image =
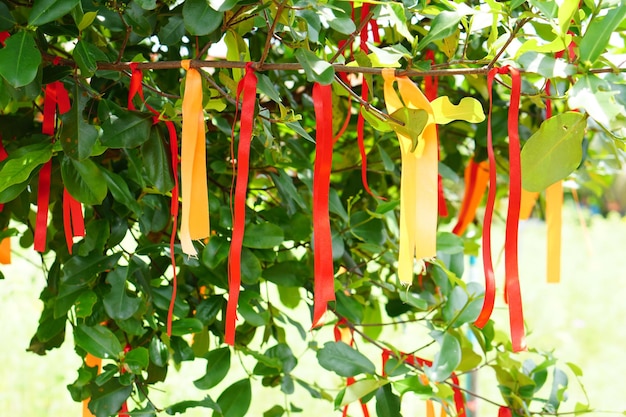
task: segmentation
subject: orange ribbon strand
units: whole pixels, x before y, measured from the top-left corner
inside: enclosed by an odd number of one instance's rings
[[[190,67],[190,60],[182,60],[181,65],[187,72],[182,107],[183,124],[182,129],[181,170],[182,205],[180,233],[180,239],[183,252],[191,256],[196,256],[197,252],[192,241],[208,238],[210,234],[209,212],[206,161],[205,127],[202,100],[202,81],[201,76],[197,69]]]
[[[313,89],[313,98],[316,121],[316,149],[313,179],[313,228],[314,250],[314,307],[312,327],[316,327],[320,325],[328,303],[335,300],[334,283],[334,270],[332,250],[332,239],[329,214],[329,201],[330,179],[332,164],[333,141],[332,132],[332,93],[331,86],[315,83]]]
[[[237,92],[237,107],[241,95],[243,94],[242,102],[240,130],[236,167],[236,180],[234,202],[233,229],[228,261],[229,287],[229,295],[225,323],[225,342],[234,346],[235,336],[236,314],[240,290],[241,276],[241,255],[243,243],[245,224],[246,199],[249,174],[249,163],[256,97],[257,78],[250,62],[246,66],[245,76],[239,82]],[[232,141],[234,147],[234,123],[233,125]]]
[[[518,69],[507,66],[500,68],[495,68],[489,71],[487,80],[489,93],[489,108],[487,140],[488,144],[488,158],[490,166],[490,179],[487,205],[485,210],[482,251],[486,285],[484,302],[483,307],[475,323],[476,326],[482,328],[490,318],[495,302],[495,277],[491,252],[491,226],[496,194],[496,169],[491,126],[493,99],[493,80],[497,74],[510,74],[512,80],[511,99],[508,116],[509,156],[509,198],[506,222],[505,247],[505,298],[509,304],[509,317],[513,352],[518,352],[526,349],[525,335],[518,264],[518,235],[522,189],[521,184],[521,169],[518,125],[521,90],[521,79]]]
[[[89,367],[98,367],[97,374],[100,374],[102,362],[102,360],[88,353],[85,358],[85,364]],[[82,401],[82,417],[95,417],[95,415],[89,410],[88,405],[90,400],[89,398]]]
[[[483,161],[478,163],[472,158],[469,162],[465,170],[464,176],[465,186],[465,191],[461,206],[457,223],[453,229],[453,233],[459,236],[463,235],[468,226],[475,218],[478,207],[486,191],[489,178],[489,166],[487,161]]]

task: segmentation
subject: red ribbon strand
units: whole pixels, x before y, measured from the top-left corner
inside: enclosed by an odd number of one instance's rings
[[[237,108],[241,96],[243,93],[241,112],[240,132],[236,163],[236,180],[233,213],[233,229],[228,261],[229,287],[229,296],[226,313],[225,340],[227,344],[234,345],[235,337],[235,329],[237,318],[237,308],[240,290],[241,276],[241,256],[245,226],[246,199],[249,174],[249,166],[250,150],[254,120],[254,114],[256,103],[256,94],[257,78],[252,67],[251,63],[247,63],[244,77],[240,80],[237,91]],[[234,142],[234,124],[233,126],[233,144]]]
[[[332,105],[331,86],[315,83],[313,90],[313,97],[317,131],[316,136],[316,151],[314,167],[313,188],[313,227],[314,249],[314,302],[313,327],[319,326],[327,307],[327,302],[335,300],[334,285],[334,272],[332,252],[332,240],[329,213],[329,201],[330,179],[332,164]]]
[[[509,305],[509,317],[513,352],[518,352],[526,349],[518,263],[518,233],[521,198],[521,173],[519,131],[518,125],[521,90],[521,78],[518,70],[508,66],[500,68],[495,68],[489,71],[488,75],[489,105],[488,128],[487,136],[488,148],[489,171],[490,179],[487,205],[485,210],[482,251],[486,285],[485,295],[483,307],[475,323],[477,327],[484,327],[492,313],[495,301],[495,277],[491,252],[491,226],[496,194],[496,169],[491,126],[493,99],[492,86],[496,74],[510,74],[512,80],[511,97],[508,115],[509,156],[510,171],[509,176],[509,199],[506,223],[505,248],[505,284],[504,293]]]

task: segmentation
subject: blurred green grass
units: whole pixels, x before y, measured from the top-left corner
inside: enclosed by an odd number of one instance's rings
[[[544,350],[552,350],[561,363],[571,362],[582,368],[584,375],[582,379],[594,409],[620,412],[626,410],[626,400],[622,379],[626,372],[625,352],[626,332],[623,324],[626,318],[626,248],[626,221],[614,213],[605,218],[593,216],[587,232],[582,228],[575,209],[569,205],[564,212],[562,280],[560,284],[547,284],[545,277],[545,224],[537,220],[523,222],[520,231],[520,272],[527,325],[531,331],[528,338],[529,346]],[[81,405],[72,401],[66,388],[75,378],[80,361],[74,353],[71,339],[66,340],[63,346],[42,357],[25,351],[35,331],[41,306],[38,296],[45,283],[44,275],[40,268],[22,256],[33,256],[29,249],[15,256],[13,264],[0,267],[6,278],[0,282],[1,357],[0,378],[0,416],[19,415],[23,417],[48,416],[80,416]],[[203,366],[184,366],[179,371],[171,369],[167,384],[162,385],[151,397],[159,407],[191,397],[201,399],[204,394],[194,389],[192,382],[204,374]],[[479,394],[500,401],[495,379],[488,371],[482,373],[478,385]],[[263,404],[254,404],[249,416],[259,415],[276,401],[283,402],[272,390],[262,390]],[[322,410],[319,402],[312,402],[307,396],[293,400],[306,411],[301,415],[309,415],[307,405],[315,408],[317,414],[328,414],[333,409],[330,404]],[[507,314],[499,296],[499,305],[495,313],[500,328],[506,329]],[[573,389],[566,405],[570,410],[574,403],[583,399],[579,390]],[[297,370],[304,378],[306,363],[316,360],[311,355],[304,355]],[[321,343],[331,339],[332,333],[323,331],[312,336]],[[404,328],[394,341],[416,340]],[[207,393],[216,399],[224,386],[220,385]],[[207,411],[198,409],[189,411],[186,416],[207,415]],[[481,407],[478,416],[495,414],[487,407]],[[494,228],[494,248],[503,234]],[[236,369],[232,380],[245,377],[243,370]],[[341,383],[338,378],[329,377],[328,384]],[[403,403],[403,410],[414,409],[411,405]]]

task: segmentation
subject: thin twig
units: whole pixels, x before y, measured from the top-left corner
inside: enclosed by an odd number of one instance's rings
[[[263,52],[259,61],[259,66],[262,67],[264,62],[268,55],[271,46],[271,42],[277,25],[285,6],[285,0],[279,3],[277,8],[275,17],[269,30],[266,39],[266,41]]]
[[[338,57],[342,55],[346,48],[353,44],[355,39],[361,32],[372,18],[374,14],[373,12],[369,12],[367,16],[361,21],[359,25],[346,41],[329,60],[329,63],[333,63]]]
[[[511,43],[516,37],[518,32],[527,22],[531,20],[530,18],[525,18],[527,19],[522,19],[517,22],[516,23],[513,28],[508,39],[507,39],[505,43],[496,54],[489,64],[487,66],[488,69],[492,69],[500,57]]]
[[[119,63],[122,59],[127,44],[129,39],[132,32],[132,26],[128,25],[124,18],[122,13],[118,11],[118,14],[122,22],[126,28],[126,33],[119,51],[116,63]]]

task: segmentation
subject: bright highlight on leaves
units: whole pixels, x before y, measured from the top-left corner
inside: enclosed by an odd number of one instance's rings
[[[521,153],[522,179],[523,188],[529,191],[541,191],[554,182],[564,179],[578,167],[582,158],[582,141],[586,126],[586,116],[576,112],[568,112],[551,117],[543,122],[538,131],[530,137],[522,149]]]
[[[471,97],[464,97],[457,106],[451,102],[448,96],[440,96],[431,102],[431,106],[433,110],[436,124],[446,124],[456,120],[461,120],[473,123],[479,123],[485,120],[485,115],[482,107],[479,101]]]

